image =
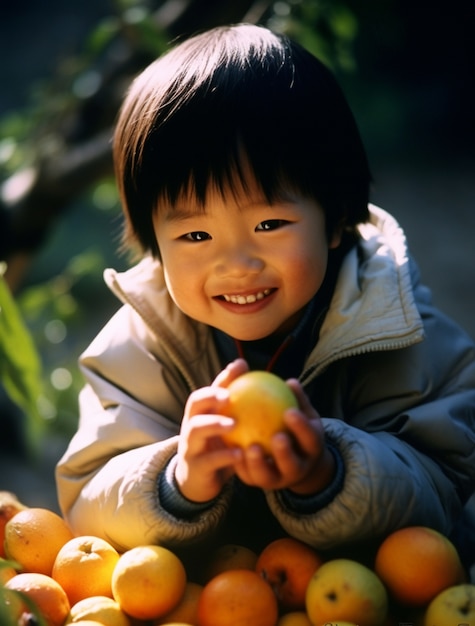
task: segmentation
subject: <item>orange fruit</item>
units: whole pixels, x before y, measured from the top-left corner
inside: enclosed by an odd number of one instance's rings
[[[464,581],[464,573],[460,558],[453,544],[444,536],[436,530],[421,526],[413,526],[397,530],[388,536],[381,544],[376,555],[374,569],[388,589],[391,596],[402,605],[418,607],[426,605],[437,595],[446,588]]]
[[[62,517],[50,510],[42,508],[28,508],[19,512],[8,521],[5,527],[5,550],[7,557],[19,563],[23,571],[40,573],[50,576],[57,553],[66,542],[73,538],[73,534]]]
[[[249,569],[254,570],[257,562],[257,554],[249,548],[242,545],[229,543],[219,546],[211,552],[208,562],[204,569],[204,573],[202,577],[203,582],[205,583],[218,574],[224,571],[232,569]]]
[[[7,491],[0,491],[0,557],[2,558],[6,556],[4,548],[5,528],[8,521],[15,515],[22,510],[26,509],[27,507],[17,499],[16,495]]]
[[[276,626],[313,626],[306,612],[304,611],[292,611],[282,615],[279,619]],[[340,626],[340,623],[337,625]]]
[[[99,622],[102,626],[132,626],[132,621],[130,617],[126,615],[117,602],[111,598],[104,596],[91,596],[76,603],[71,607],[70,614],[66,624],[81,624],[85,621]]]
[[[12,565],[12,563],[0,557],[0,586],[5,584],[6,582],[18,573]]]
[[[261,578],[257,572],[246,569],[236,569],[222,572],[209,581],[203,588],[198,604],[198,626],[246,626],[250,624],[254,626],[276,626],[278,615],[278,609],[277,600],[270,586]]]
[[[112,598],[111,580],[113,571],[119,559],[119,554],[115,548],[104,539],[93,536],[78,536],[65,543],[57,554],[52,571],[52,576],[65,590],[72,605],[82,599],[91,596],[107,596]]]
[[[261,552],[258,557],[255,569],[269,584],[276,595],[281,611],[285,612],[290,611],[305,610],[305,602],[307,586],[314,573],[323,564],[323,559],[314,548],[292,537],[283,537],[270,542]]]
[[[37,611],[47,626],[63,626],[69,613],[70,605],[67,595],[60,585],[53,579],[45,574],[29,572],[18,574],[12,578],[5,584],[5,588],[25,595],[30,602],[24,601],[19,608],[19,622],[21,618],[21,614],[29,614]],[[18,612],[18,606],[14,609]]]
[[[283,414],[289,408],[298,406],[297,400],[293,392],[281,378],[274,374],[264,371],[249,371],[233,380],[228,387],[229,399],[223,413],[236,421],[235,427],[222,438],[229,445],[236,445],[244,448],[252,444],[257,443],[261,445],[265,451],[270,452],[270,442],[273,435],[286,430]]]
[[[112,577],[112,591],[113,597],[127,614],[138,619],[144,620],[157,618],[167,613],[177,606],[184,594],[187,580],[186,572],[182,561],[170,550],[161,546],[148,545],[132,548],[121,555],[114,569]]]
[[[203,588],[200,584],[189,581],[187,582],[183,596],[177,606],[163,616],[151,621],[153,626],[159,626],[168,625],[171,623],[178,623],[180,622],[192,624],[197,624],[197,610],[199,598]]]

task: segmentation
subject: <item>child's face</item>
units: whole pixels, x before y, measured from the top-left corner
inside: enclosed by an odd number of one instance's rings
[[[194,198],[184,198],[172,207],[161,205],[154,219],[154,227],[170,294],[176,304],[185,314],[198,321],[217,328],[239,340],[256,340],[277,332],[290,330],[298,320],[302,309],[320,288],[326,272],[328,249],[339,245],[339,235],[327,242],[324,213],[315,201],[305,198],[294,192],[289,192],[288,198],[269,205],[255,185],[237,195],[230,192],[223,195],[210,190],[203,211]]]

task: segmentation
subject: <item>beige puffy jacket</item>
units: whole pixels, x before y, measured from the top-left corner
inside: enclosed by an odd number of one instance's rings
[[[322,398],[320,409],[327,435],[339,451],[345,467],[344,486],[326,507],[304,516],[287,509],[275,491],[264,494],[270,511],[287,533],[322,549],[383,536],[395,528],[411,524],[426,524],[449,534],[475,484],[475,348],[470,338],[431,305],[429,292],[418,284],[417,272],[410,261],[403,232],[391,215],[372,205],[370,223],[360,225],[361,241],[345,258],[318,341],[310,355],[300,377],[304,385]],[[57,483],[60,506],[75,533],[100,535],[122,550],[145,542],[185,546],[210,537],[225,518],[234,494],[232,486],[224,490],[212,507],[190,519],[178,519],[160,507],[156,479],[175,451],[184,405],[191,390],[208,384],[221,368],[209,328],[185,317],[170,300],[159,263],[148,258],[123,274],[105,271],[106,282],[124,304],[79,359],[87,382],[81,394],[79,427],[57,468]]]

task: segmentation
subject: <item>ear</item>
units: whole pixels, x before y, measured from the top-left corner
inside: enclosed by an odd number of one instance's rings
[[[341,242],[344,225],[344,220],[341,220],[335,227],[333,232],[329,238],[329,243],[328,245],[329,249],[337,249]]]

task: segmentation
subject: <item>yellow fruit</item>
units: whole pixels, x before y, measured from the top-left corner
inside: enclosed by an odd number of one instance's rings
[[[125,612],[135,618],[144,620],[157,618],[167,613],[177,606],[184,594],[187,580],[184,566],[180,559],[171,551],[161,546],[148,545],[132,548],[121,555],[112,575],[112,592],[114,598]]]
[[[73,534],[62,517],[50,510],[42,508],[28,508],[19,512],[8,521],[5,527],[5,551],[8,558],[20,564],[24,572],[31,572],[40,573],[50,576],[57,553],[66,542],[73,538]]]
[[[119,554],[111,544],[101,538],[90,536],[79,536],[70,540],[61,548],[56,557],[52,571],[52,576],[65,590],[72,605],[84,598],[92,596],[107,596],[112,598],[111,580],[113,571],[119,559]]]
[[[286,410],[298,406],[297,400],[293,392],[281,378],[269,372],[259,371],[251,371],[244,374],[232,381],[228,388],[229,400],[224,412],[228,416],[234,418],[236,424],[232,430],[223,437],[224,441],[229,445],[235,445],[245,448],[252,444],[257,443],[261,445],[265,451],[270,453],[270,441],[274,434],[287,430],[282,416]]]
[[[153,626],[162,626],[180,622],[193,624],[197,624],[197,609],[200,596],[203,588],[200,584],[189,581],[187,582],[183,596],[177,606],[163,616],[151,621]]]
[[[102,596],[92,596],[79,601],[71,607],[70,614],[66,624],[80,624],[84,621],[88,621],[98,622],[103,626],[132,626],[132,621],[122,610],[119,604],[114,600],[108,597]]]
[[[441,592],[432,600],[425,611],[424,620],[424,626],[471,626],[475,625],[475,584],[462,584],[450,587]]]
[[[278,608],[276,598],[271,588],[256,572],[246,569],[239,570],[227,570],[211,579],[203,588],[198,605],[198,626],[275,626],[278,618]]]
[[[345,621],[354,622],[360,626],[381,626],[387,618],[388,606],[387,593],[383,584],[376,574],[365,566],[355,561],[347,559],[335,559],[322,564],[311,579],[307,588],[306,597],[306,611],[312,623],[316,625]]]
[[[389,535],[382,543],[377,551],[374,569],[388,589],[390,594],[398,603],[414,607],[427,605],[437,594],[449,587],[464,582],[464,571],[458,554],[453,544],[442,534],[430,528],[415,526],[398,530]]]
[[[282,615],[278,621],[276,626],[313,626],[305,611],[292,611]]]
[[[70,604],[66,594],[59,584],[49,576],[43,574],[30,572],[18,574],[9,580],[5,585],[5,589],[11,590],[25,595],[30,602],[25,602],[21,604],[13,602],[14,607],[14,611],[18,616],[18,622],[20,623],[21,615],[34,613],[36,609],[47,626],[63,626],[70,609]]]
[[[204,569],[202,580],[205,583],[218,574],[224,571],[232,569],[247,569],[254,570],[257,562],[257,555],[254,551],[247,547],[242,545],[228,543],[220,546],[211,552],[207,566]]]
[[[74,623],[78,626],[104,626],[103,623],[95,620],[83,620]]]

